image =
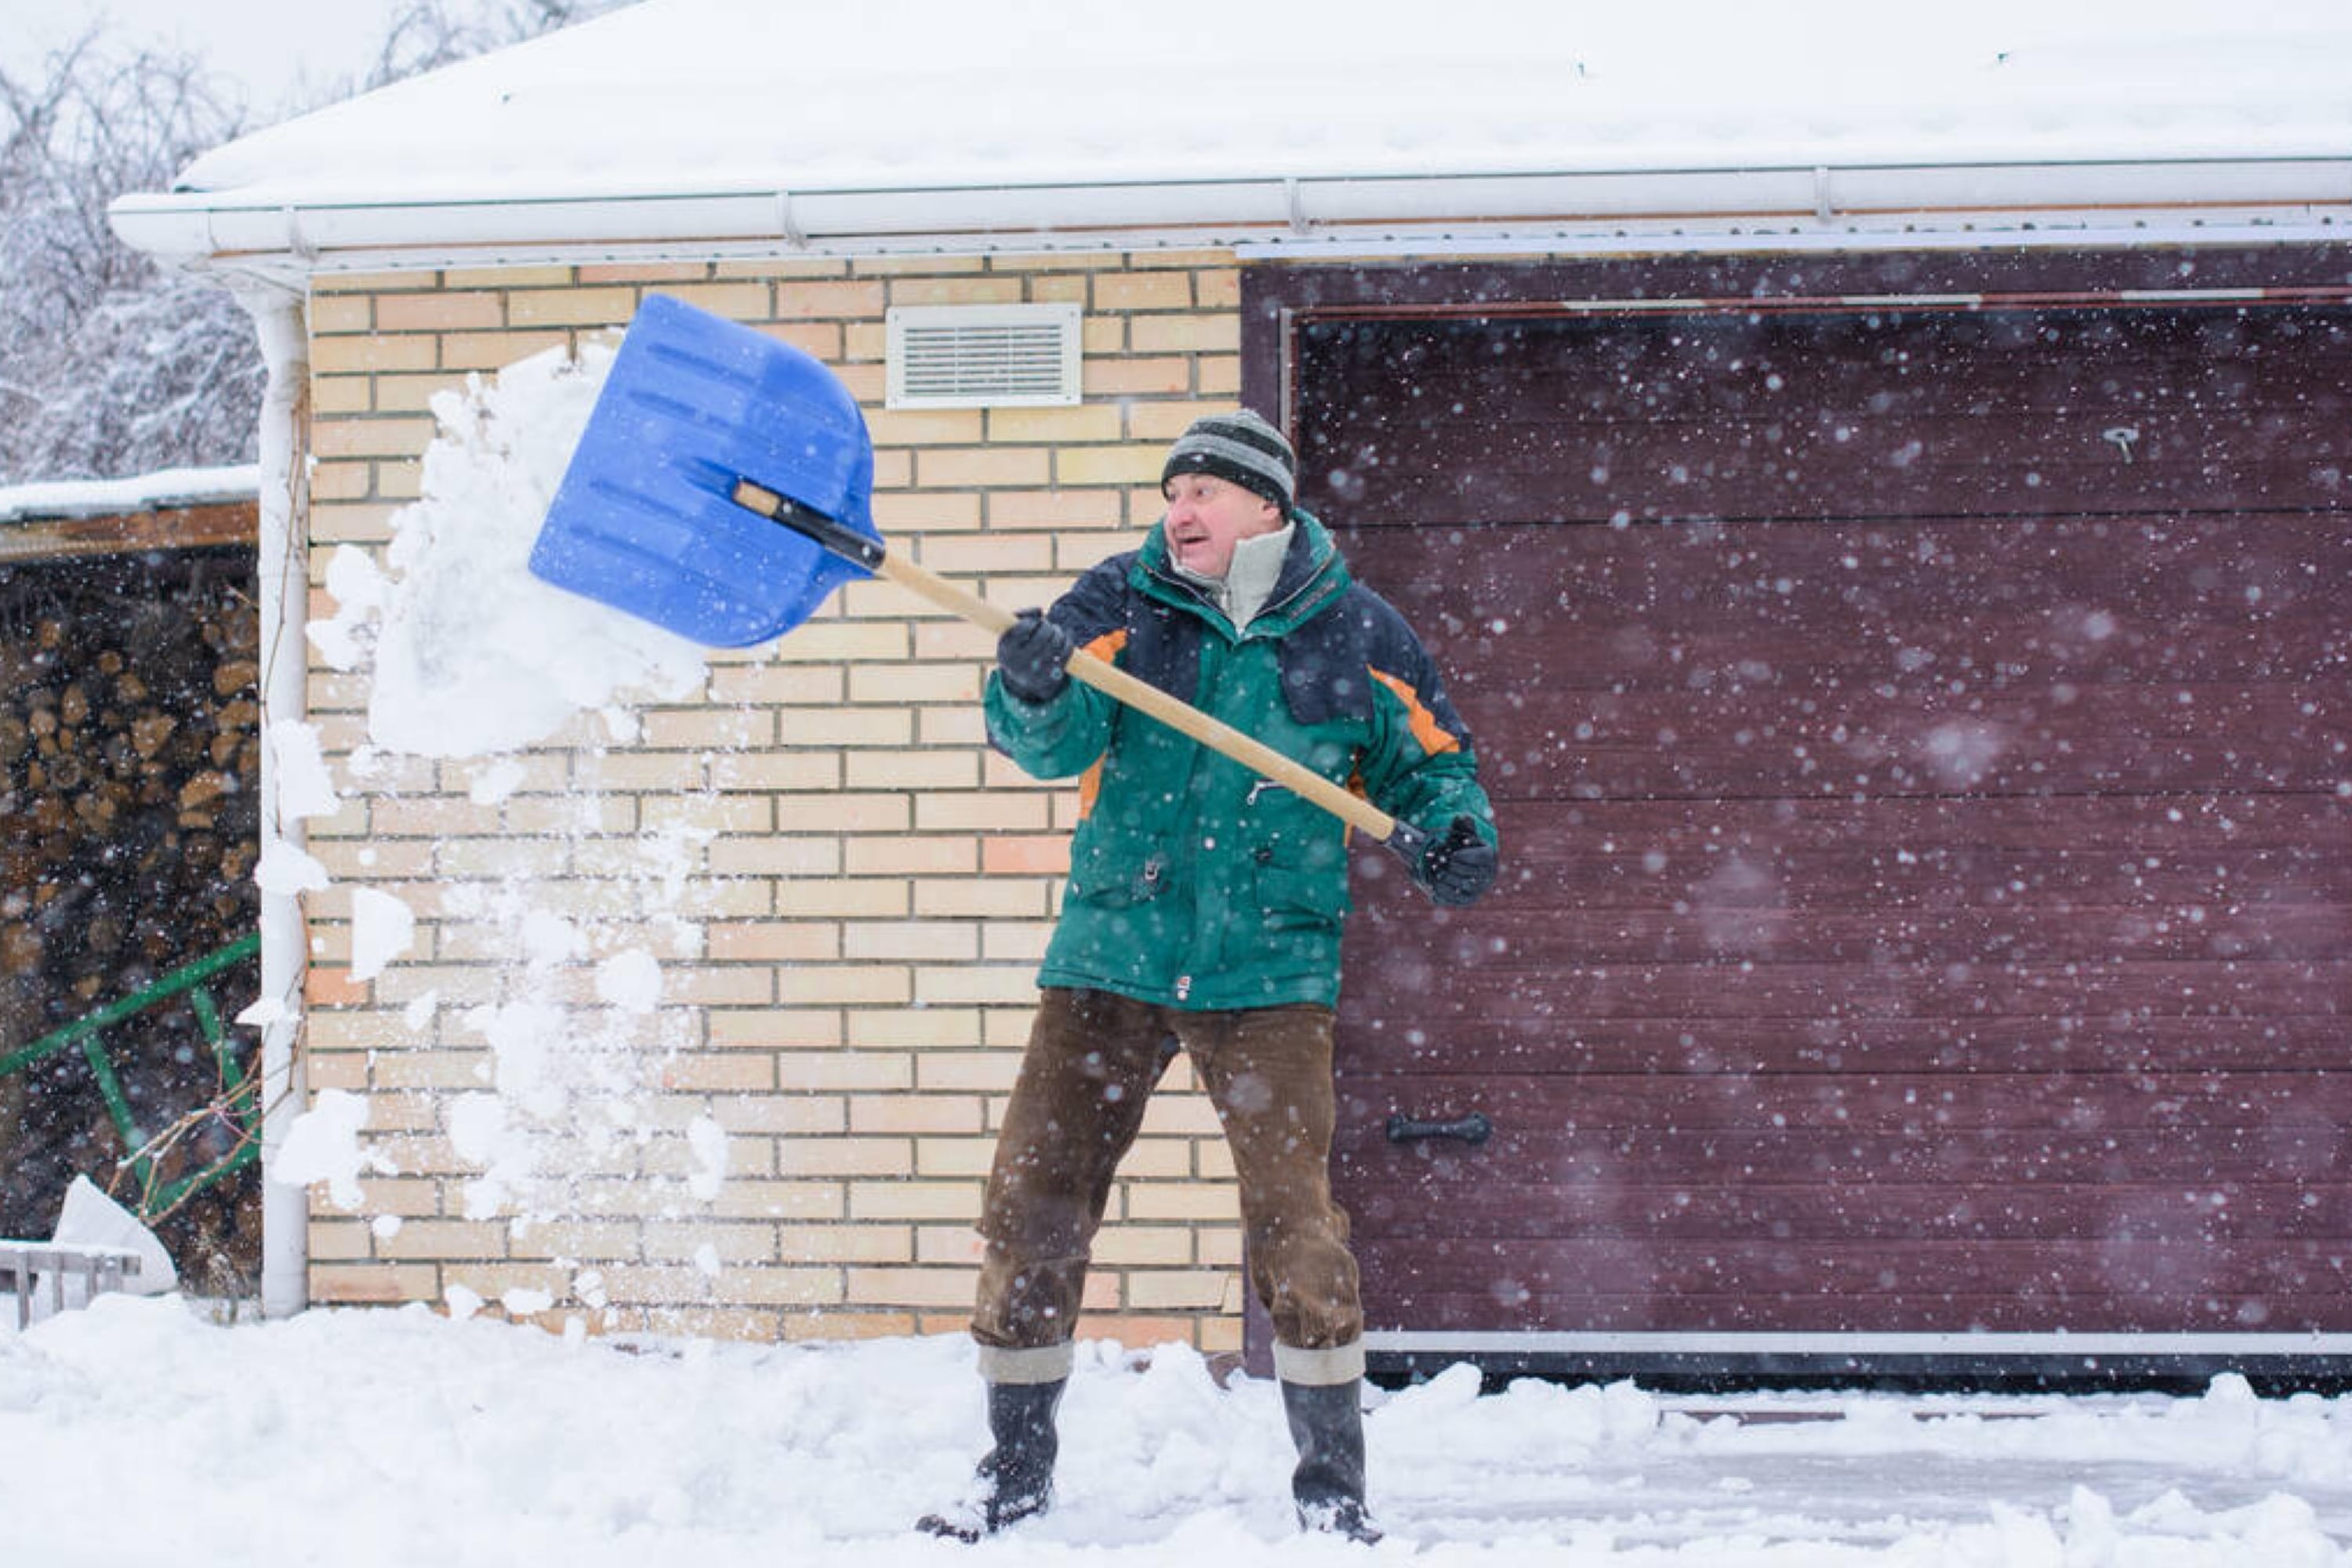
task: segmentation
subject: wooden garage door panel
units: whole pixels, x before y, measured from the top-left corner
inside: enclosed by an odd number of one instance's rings
[[[1606,795],[1947,794],[1954,790],[2071,795],[2125,786],[2139,790],[2329,789],[2342,772],[2352,731],[2343,678],[2352,660],[2342,585],[2352,577],[2352,531],[2336,517],[2258,515],[2243,519],[1875,525],[1721,524],[1628,531],[1575,525],[1341,531],[1366,572],[1415,624],[1449,633],[1452,697],[1486,743],[1499,794],[1540,787]]]
[[[1360,1225],[1369,1312],[1378,1328],[1858,1331],[2352,1329],[2352,1093],[2340,1028],[2352,1002],[2352,524],[2341,509],[2352,348],[2339,316],[2118,311],[2032,321],[1920,316],[1553,323],[1491,331],[1423,322],[1310,324],[1299,356],[1303,499],[1339,525],[1351,563],[1425,634],[1477,739],[1506,837],[1506,885],[1472,911],[1433,911],[1380,857],[1360,857],[1341,1022],[1337,1185]],[[1493,1120],[1486,1144],[1388,1142],[1391,1116],[1444,1121],[1476,1110]],[[1866,415],[1922,450],[1894,464],[1821,434]],[[1807,394],[1806,413],[1758,409],[1759,374]],[[2055,449],[2095,420],[2132,422],[2135,439]],[[1794,478],[1741,456],[1769,439]]]
[[[1881,517],[2343,505],[2352,476],[2352,389],[2327,374],[2344,354],[2352,317],[2339,311],[2255,310],[2196,312],[2031,310],[1690,313],[1637,333],[1610,318],[1312,324],[1299,335],[1300,383],[1307,387],[1387,378],[1395,395],[1324,409],[1302,436],[1302,468],[1363,524],[1628,517]]]
[[[1792,1018],[1714,1018],[1696,1030],[1687,1019],[1588,1016],[1556,1010],[1482,1017],[1477,1029],[1438,1035],[1409,1021],[1360,1020],[1349,1032],[1349,1082],[1379,1080],[1382,1094],[1401,1100],[1395,1107],[1363,1100],[1358,1108],[1373,1131],[1389,1110],[1411,1108],[1442,1119],[1460,1112],[1440,1101],[1426,1103],[1407,1079],[1418,1074],[1472,1076],[1528,1073],[1661,1075],[1725,1071],[2096,1073],[2184,1069],[2332,1071],[2346,1068],[2341,1021],[2334,1015],[2268,1018],[2258,1031],[2226,1015],[2158,1017],[2130,1011],[2052,1020],[2046,1017],[1856,1018],[1828,1010]]]

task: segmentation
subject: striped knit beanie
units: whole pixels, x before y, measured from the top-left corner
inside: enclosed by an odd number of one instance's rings
[[[1161,487],[1181,473],[1207,473],[1253,491],[1287,513],[1294,502],[1296,459],[1290,442],[1273,426],[1253,411],[1242,410],[1198,418],[1171,447],[1163,469]]]

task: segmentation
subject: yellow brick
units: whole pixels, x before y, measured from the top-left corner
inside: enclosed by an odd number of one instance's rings
[[[316,274],[310,279],[312,295],[409,289],[436,285],[439,276],[428,269],[403,269],[388,268],[375,271],[341,274]]]
[[[840,791],[832,793],[781,794],[773,796],[779,829],[789,831],[864,833],[900,833],[908,830],[911,816],[911,796],[900,794]]]
[[[772,717],[766,710],[665,709],[644,714],[639,745],[655,750],[712,748],[723,751],[767,747],[774,743]]]
[[[432,335],[372,336],[340,337],[314,340],[310,349],[310,366],[314,374],[331,374],[341,372],[426,371],[440,367],[439,341]]]
[[[1115,447],[1063,448],[1056,453],[1055,479],[1065,486],[1158,485],[1166,457],[1164,446],[1156,444],[1150,446],[1127,445]]]
[[[661,1086],[670,1090],[706,1093],[734,1093],[761,1091],[773,1088],[773,1064],[766,1058],[740,1052],[720,1054],[677,1053],[664,1058],[660,1070]]]
[[[730,1296],[750,1303],[766,1303],[798,1307],[837,1303],[845,1299],[845,1286],[837,1268],[808,1267],[801,1268],[767,1268],[728,1271],[725,1280]]]
[[[781,744],[799,748],[828,746],[885,747],[908,745],[912,741],[913,717],[902,708],[855,708],[826,706],[782,708],[774,710]]]
[[[926,491],[920,494],[885,494],[873,497],[872,518],[887,538],[901,538],[910,534],[926,534],[945,531],[968,531],[981,527],[982,498],[976,493],[957,494]]]
[[[901,874],[976,872],[979,868],[978,839],[968,836],[953,837],[853,837],[845,841],[844,868],[851,876]]]
[[[1156,315],[1139,315],[1129,319],[1129,343],[1134,353],[1146,354],[1174,352],[1192,353],[1238,353],[1240,320],[1237,314],[1221,311],[1211,313]]]
[[[507,325],[501,296],[492,291],[441,292],[384,296],[375,302],[375,325],[384,331],[467,331],[498,330]]]
[[[706,1246],[725,1264],[772,1261],[778,1257],[776,1230],[767,1226],[700,1222],[689,1224],[658,1222],[646,1226],[643,1233],[644,1257],[647,1262],[693,1262]]]
[[[898,1224],[782,1227],[775,1236],[779,1258],[793,1263],[908,1264],[914,1261],[914,1233],[912,1227]]]
[[[1126,1298],[1128,1305],[1146,1310],[1207,1310],[1218,1309],[1224,1300],[1229,1276],[1223,1271],[1139,1269],[1126,1275]]]
[[[949,409],[885,410],[867,415],[868,431],[877,447],[954,445],[971,446],[982,443],[988,425],[982,410]]]
[[[912,704],[922,703],[979,703],[985,672],[980,664],[970,662],[941,664],[859,667],[849,671],[849,700],[858,702]]]
[[[607,325],[625,322],[635,314],[638,291],[629,288],[609,287],[593,289],[519,289],[509,294],[508,319],[516,327],[544,326]]]
[[[396,1233],[377,1239],[379,1257],[403,1260],[499,1258],[507,1256],[506,1227],[502,1223],[413,1219],[404,1224]]]
[[[919,1008],[859,1010],[849,1015],[847,1039],[854,1047],[961,1047],[975,1044],[980,1035],[980,1015],[969,1009],[923,1007]]]
[[[854,1096],[849,1100],[850,1132],[864,1135],[900,1133],[921,1135],[979,1134],[984,1131],[984,1101],[978,1095],[926,1095],[895,1093]]]
[[[916,1227],[916,1261],[928,1265],[966,1267],[980,1262],[984,1252],[982,1238],[967,1225],[932,1225]]]
[[[1113,442],[1124,437],[1122,410],[1115,402],[1061,407],[991,409],[987,416],[988,437],[993,442],[1054,445]]]
[[[915,483],[924,489],[980,489],[1012,486],[1034,487],[1052,482],[1051,453],[1048,448],[1034,447],[994,447],[975,448],[925,449],[916,454]]]
[[[1183,356],[1093,356],[1087,359],[1084,369],[1085,384],[1088,397],[1139,397],[1183,395],[1193,388],[1192,361]]]
[[[795,1142],[787,1152],[788,1167],[798,1176],[899,1176],[912,1168],[910,1142],[903,1138],[816,1138]]]
[[[1236,399],[1240,384],[1240,361],[1237,353],[1202,358],[1194,366],[1195,385],[1202,395],[1217,396],[1227,401]]]
[[[841,1016],[837,1009],[717,1009],[708,1016],[709,1043],[712,1047],[761,1050],[782,1047],[836,1047],[844,1041]]]
[[[1143,1135],[1154,1137],[1190,1136],[1216,1139],[1222,1136],[1222,1127],[1206,1095],[1189,1092],[1165,1092],[1154,1095],[1143,1124]]]
[[[770,796],[740,795],[686,795],[667,796],[649,796],[640,803],[641,826],[647,831],[683,830],[696,834],[740,835],[769,832],[773,825],[773,806]]]
[[[843,700],[845,682],[844,671],[838,668],[764,664],[724,666],[714,671],[710,686],[710,701],[729,705],[740,702],[783,703],[834,703]]]
[[[566,347],[570,340],[564,331],[556,330],[484,332],[452,332],[441,334],[440,364],[445,369],[497,371],[523,359],[554,349]]]
[[[518,1226],[509,1242],[510,1256],[519,1260],[554,1260],[633,1263],[641,1258],[641,1231],[635,1223],[559,1221],[536,1223],[526,1229]]]
[[[836,1135],[845,1131],[845,1105],[842,1096],[816,1094],[777,1094],[714,1102],[711,1114],[732,1134],[746,1137],[764,1134],[793,1139]],[[680,1144],[679,1152],[682,1158],[688,1151]]]
[[[1124,518],[1117,499],[1093,490],[1053,490],[1034,492],[997,491],[988,496],[989,528],[999,531],[1057,532],[1068,529],[1101,530],[1120,527]]]
[[[634,282],[669,284],[697,281],[710,276],[710,268],[700,262],[632,262],[581,266],[577,272],[577,280],[583,284]]]
[[[719,278],[751,278],[799,279],[841,277],[848,275],[849,264],[845,259],[810,258],[789,258],[763,257],[740,260],[724,260],[715,263],[713,269]]]
[[[920,831],[990,830],[1039,832],[1050,825],[1049,795],[1042,792],[934,792],[925,793],[915,797],[914,826]]]
[[[718,784],[714,766],[698,752],[642,752],[638,750],[609,750],[605,752],[573,752],[574,786],[595,793],[656,793],[660,790],[699,790]]]
[[[887,307],[887,285],[877,281],[778,282],[774,287],[774,312],[779,319],[879,319]]]
[[[716,924],[709,931],[709,952],[713,961],[782,963],[834,960],[841,956],[841,926],[827,921],[731,921]]]
[[[914,979],[914,999],[922,1005],[1017,1005],[1035,1001],[1034,964],[1025,963],[1009,965],[985,965],[969,963],[950,967],[932,965],[917,968]]]
[[[1035,574],[1053,568],[1053,535],[1045,532],[1017,533],[986,532],[962,536],[929,539],[919,552],[919,563],[935,572],[952,577],[1006,573]]]
[[[307,310],[309,329],[314,335],[368,331],[373,326],[373,300],[367,296],[315,295],[309,302]]]
[[[346,1262],[369,1259],[373,1255],[371,1228],[361,1221],[323,1221],[314,1218],[308,1227],[309,1256],[312,1260]]]
[[[758,321],[770,313],[770,289],[766,283],[738,281],[713,283],[688,283],[664,288],[661,291],[709,311],[738,321]]]
[[[839,841],[830,837],[796,836],[729,838],[713,843],[708,851],[709,869],[716,876],[791,877],[830,878],[840,870],[841,848]]]
[[[1051,883],[1045,879],[1007,878],[978,879],[920,878],[912,887],[912,912],[922,917],[986,917],[1040,918],[1047,913]]]
[[[846,1212],[845,1187],[837,1182],[740,1180],[730,1177],[711,1207],[714,1213],[723,1217],[820,1221],[844,1218]]]
[[[834,789],[841,784],[842,756],[836,752],[816,750],[785,749],[745,753],[730,752],[712,758],[709,768],[713,785],[723,790],[751,791],[803,791]]]
[[[1238,1210],[1238,1192],[1234,1187],[1193,1182],[1137,1182],[1121,1184],[1126,1199],[1126,1215],[1130,1221],[1156,1223],[1196,1222],[1230,1222]]]
[[[907,624],[902,620],[864,621],[815,620],[794,630],[775,645],[775,658],[781,662],[821,664],[902,661],[908,657],[909,640]]]
[[[812,965],[793,967],[775,971],[776,1000],[785,1005],[883,1004],[904,1004],[912,999],[913,979],[905,965],[870,963],[860,965]]]
[[[889,284],[889,303],[894,306],[909,306],[1021,302],[1024,287],[1018,279],[984,277],[981,278],[901,278]]]
[[[428,1264],[335,1264],[311,1267],[308,1271],[309,1296],[312,1304],[382,1304],[437,1299],[436,1270]]]
[[[433,398],[442,393],[462,389],[467,378],[463,374],[451,371],[437,374],[401,375],[381,374],[372,378],[374,408],[383,412],[421,412],[429,410]]]
[[[952,1178],[973,1180],[984,1179],[992,1169],[995,1149],[994,1140],[990,1137],[940,1137],[917,1139],[916,1171],[919,1175],[931,1179]]]
[[[449,268],[440,276],[444,288],[551,288],[567,286],[575,281],[572,268],[557,263],[530,266],[492,266]]]
[[[845,1051],[795,1051],[777,1054],[774,1063],[779,1087],[787,1091],[835,1090],[907,1090],[914,1085],[914,1064],[905,1051],[853,1049]],[[855,1018],[875,1016],[861,1012],[851,1015]],[[877,1016],[900,1016],[893,1012]]]
[[[879,256],[856,258],[851,268],[856,276],[865,277],[936,276],[977,274],[988,270],[989,259],[982,257]]]
[[[853,960],[890,960],[971,961],[979,956],[978,927],[970,921],[853,921],[845,927],[845,957]]]
[[[1186,1267],[1195,1262],[1192,1232],[1190,1227],[1178,1226],[1127,1226],[1108,1227],[1098,1236],[1091,1256],[1098,1267],[1165,1269]]]
[[[443,838],[436,853],[436,870],[445,877],[491,879],[550,879],[561,876],[569,868],[570,847],[560,840],[513,841]]]
[[[951,751],[857,751],[846,757],[846,783],[851,789],[877,789],[894,785],[907,789],[973,789],[981,784],[981,757],[975,752],[960,749]]]
[[[853,1184],[849,1192],[850,1213],[856,1220],[913,1220],[968,1218],[978,1214],[982,1194],[981,1184],[970,1181],[937,1182],[905,1180],[891,1182],[861,1182]]]
[[[1171,270],[1157,272],[1113,272],[1097,277],[1094,285],[1094,309],[1105,311],[1118,311],[1190,310],[1193,304],[1192,274],[1182,271]]]
[[[859,879],[793,880],[779,883],[774,891],[774,914],[788,918],[884,918],[907,915],[909,911],[909,889],[907,882],[898,879]]]

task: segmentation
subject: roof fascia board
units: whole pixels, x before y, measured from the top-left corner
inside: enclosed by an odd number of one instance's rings
[[[1944,235],[2145,227],[2154,214],[2169,225],[2277,226],[2269,237],[2339,237],[2352,218],[2352,157],[2174,162],[1722,169],[1627,173],[1350,178],[935,189],[652,195],[646,196],[275,204],[236,193],[130,195],[116,203],[110,216],[126,244],[174,264],[285,278],[362,269],[664,257],[1095,251],[1206,245],[1306,248],[1364,243],[1614,243],[1617,238],[1740,242],[1761,227],[1775,237],[1864,245],[1872,234]]]

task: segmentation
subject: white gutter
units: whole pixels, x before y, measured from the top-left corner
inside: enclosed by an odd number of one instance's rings
[[[1639,170],[1415,177],[1314,177],[1013,186],[445,197],[426,195],[315,201],[236,192],[127,195],[110,210],[115,230],[134,247],[180,265],[215,260],[278,277],[449,265],[692,256],[1088,250],[1213,244],[1310,247],[1419,242],[1434,254],[1463,239],[1488,247],[1520,238],[1562,253],[1647,235],[1662,248],[1702,247],[1724,234],[1969,236],[1998,237],[2051,229],[2119,234],[2217,220],[2232,227],[2279,228],[2279,237],[2337,238],[2352,228],[2352,156],[2284,156],[2233,159]]]
[[[301,294],[246,283],[236,295],[255,321],[268,375],[259,421],[258,589],[262,662],[260,798],[261,833],[300,849],[306,838],[304,821],[283,815],[276,751],[268,740],[272,724],[306,718],[308,577],[306,539],[310,505],[307,454],[310,374],[306,315]],[[299,894],[273,893],[265,884],[260,896],[260,996],[278,1005],[262,1033],[262,1304],[265,1317],[284,1318],[308,1305],[308,1187],[270,1179],[292,1123],[308,1107],[300,1044],[309,931]]]

